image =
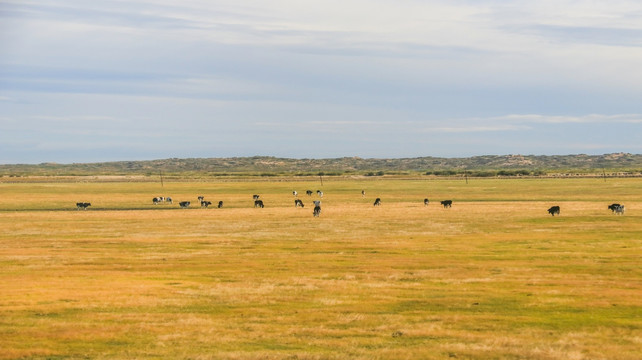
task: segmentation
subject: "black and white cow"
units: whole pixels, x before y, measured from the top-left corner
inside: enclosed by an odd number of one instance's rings
[[[84,210],[88,209],[86,208],[92,205],[90,204],[92,203],[84,202],[78,202],[77,204],[76,202],[77,210],[83,209]]]
[[[624,211],[625,209],[624,205],[620,205],[615,208],[614,213],[617,215],[624,215]]]
[[[202,200],[201,203],[201,207],[203,207],[208,208],[212,203],[209,201]]]
[[[263,208],[264,208],[264,205],[262,200],[257,200],[259,199],[255,200],[254,205],[255,209],[256,207]]]
[[[381,200],[380,198],[376,198],[376,199],[373,205],[376,206],[380,206],[381,204]]]
[[[317,194],[319,197],[323,197],[323,192],[321,190],[317,190]]]
[[[452,207],[452,200],[443,200],[442,202],[441,200],[441,204],[444,208],[448,208]]]
[[[260,196],[255,194],[254,196],[253,194],[253,200],[258,200]]]
[[[314,193],[313,192],[312,190],[306,190],[306,195],[310,196]]]
[[[609,204],[608,209],[612,211],[612,213],[615,213],[617,207],[621,206],[622,205],[618,203],[614,203],[610,205]]]
[[[172,201],[171,197],[164,197],[160,196],[158,197],[154,197],[153,200],[153,204],[156,205],[160,203],[167,202],[171,204],[172,202]]]
[[[547,210],[550,215],[555,216],[555,214],[560,215],[560,206],[553,206]]]
[[[425,198],[423,202],[424,202],[424,206],[428,206],[429,204],[429,199],[427,198]]]
[[[189,201],[181,201],[183,202],[179,202],[179,206],[182,208],[188,208],[190,206],[191,202]]]
[[[319,217],[321,212],[321,207],[319,206],[315,206],[314,210],[313,211],[313,216],[315,217]]]
[[[361,191],[362,197],[365,197],[365,190],[363,190]]]
[[[304,206],[303,202],[299,199],[295,199],[295,207],[299,207],[299,206],[303,208]]]
[[[223,207],[223,201],[219,201],[218,203],[218,207],[219,209]]]
[[[313,201],[313,202],[315,206],[315,207],[319,207],[321,206],[321,202],[320,200],[317,200]]]
[[[198,200],[199,202],[203,202],[204,200],[204,196],[200,195],[202,196],[198,196]]]
[[[297,197],[298,196],[298,192],[295,190],[292,192],[293,196]]]

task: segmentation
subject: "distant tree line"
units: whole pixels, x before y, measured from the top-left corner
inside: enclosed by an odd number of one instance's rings
[[[445,176],[460,176],[483,177],[491,177],[514,176],[542,176],[547,174],[547,172],[543,170],[513,169],[489,170],[458,170],[451,169],[447,170],[442,170],[426,171],[424,175]]]

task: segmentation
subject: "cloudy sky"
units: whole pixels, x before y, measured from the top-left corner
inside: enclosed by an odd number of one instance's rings
[[[494,154],[600,154],[614,152],[642,153],[642,4],[637,0],[331,0],[319,1],[297,0],[0,0],[0,163],[81,162],[156,159],[175,157],[217,157],[266,155],[293,158],[463,156]]]

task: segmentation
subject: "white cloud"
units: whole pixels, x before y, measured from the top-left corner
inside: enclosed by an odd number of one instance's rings
[[[494,120],[527,123],[579,123],[628,123],[633,124],[638,123],[642,123],[642,114],[617,114],[613,115],[597,114],[593,114],[577,116],[544,115],[535,114],[514,114],[506,116],[492,118],[488,120]]]

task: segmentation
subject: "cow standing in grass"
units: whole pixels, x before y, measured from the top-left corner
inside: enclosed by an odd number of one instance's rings
[[[441,205],[445,208],[449,208],[452,207],[452,200],[443,200],[445,201],[441,201]]]
[[[380,198],[376,198],[376,199],[373,205],[373,206],[377,207],[375,206],[380,206],[381,204],[381,200]]]
[[[77,204],[76,202],[77,210],[83,209],[81,210],[86,210],[87,208],[87,207],[91,206],[91,203],[85,202],[78,202]]]
[[[313,216],[315,217],[319,217],[321,212],[321,208],[318,204],[317,207],[316,205],[313,211]]]
[[[612,213],[615,213],[617,207],[618,209],[618,207],[622,205],[618,203],[614,203],[610,205],[609,204],[608,209],[612,211]]]
[[[560,215],[560,206],[553,206],[547,210],[550,215],[555,216],[555,214]]]
[[[429,200],[430,199],[426,198],[424,200],[424,206],[428,206],[429,204]]]
[[[620,205],[615,208],[614,213],[617,215],[624,215],[624,209],[625,211],[624,205]]]

